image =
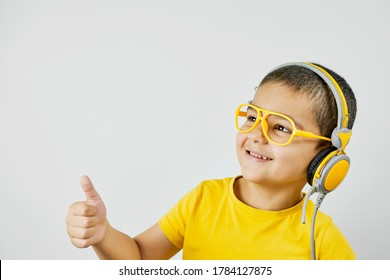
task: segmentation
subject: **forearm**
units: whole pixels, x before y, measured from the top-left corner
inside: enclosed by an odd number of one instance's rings
[[[114,260],[133,259],[135,260],[140,259],[140,251],[136,243],[132,238],[125,234],[115,229],[108,224],[108,227],[106,235],[100,243],[93,245],[93,248],[99,259],[108,260]]]

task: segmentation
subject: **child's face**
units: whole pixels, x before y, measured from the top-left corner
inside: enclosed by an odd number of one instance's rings
[[[263,185],[269,185],[274,188],[284,187],[301,189],[305,185],[307,169],[310,162],[319,151],[317,145],[319,140],[315,139],[300,137],[294,137],[293,141],[287,146],[279,146],[268,141],[264,135],[260,124],[251,132],[246,134],[240,133],[237,134],[236,143],[237,156],[240,163],[244,179],[251,182]],[[276,112],[281,113],[292,118],[298,129],[308,131],[319,135],[320,132],[315,120],[312,110],[312,102],[303,94],[293,93],[288,87],[274,83],[268,83],[261,86],[257,91],[252,103],[253,104],[264,109]]]

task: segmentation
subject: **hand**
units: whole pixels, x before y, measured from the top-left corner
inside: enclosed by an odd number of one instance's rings
[[[106,209],[103,201],[90,180],[88,176],[82,176],[80,179],[80,184],[86,196],[86,201],[73,203],[70,207],[66,221],[67,225],[67,231],[73,245],[79,248],[85,248],[98,243],[101,242],[106,234],[108,226],[108,222],[106,218]]]

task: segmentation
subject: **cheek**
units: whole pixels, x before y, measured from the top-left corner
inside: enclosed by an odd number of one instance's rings
[[[248,137],[244,134],[238,132],[236,136],[236,151],[238,159],[240,159],[240,152],[242,151],[244,143],[246,142],[247,138]]]
[[[308,167],[310,163],[317,153],[314,149],[308,149],[307,144],[304,148],[298,145],[292,149],[287,149],[285,150],[279,149],[277,158],[279,162],[286,168],[292,172],[296,172],[298,174],[306,173]]]
[[[238,149],[243,146],[243,145],[245,142],[247,138],[247,136],[246,135],[239,132],[238,132],[236,136],[236,148]]]

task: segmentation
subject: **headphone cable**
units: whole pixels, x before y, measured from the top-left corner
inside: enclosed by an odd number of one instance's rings
[[[314,236],[315,230],[315,224],[317,213],[323,201],[326,196],[326,193],[324,193],[320,192],[317,197],[313,214],[311,229],[311,252],[312,260],[316,260],[315,247],[315,240]]]
[[[311,226],[311,254],[312,260],[316,260],[315,249],[315,237],[314,239],[315,231],[315,224],[317,213],[325,197],[326,197],[326,193],[319,192],[318,196],[317,197],[313,214]],[[302,216],[301,218],[302,224],[305,224],[306,220],[306,216],[307,204],[309,199],[313,194],[317,192],[317,188],[316,186],[312,186],[307,193],[303,204]]]
[[[316,260],[315,249],[315,240],[314,236],[315,222],[317,213],[319,208],[317,207],[316,206],[313,213],[313,217],[311,227],[311,254],[312,260]]]
[[[318,189],[314,186],[312,186],[307,193],[305,197],[302,209],[302,215],[301,220],[302,224],[305,224],[306,220],[306,215],[307,205],[308,201],[312,194],[313,195],[317,190]]]

